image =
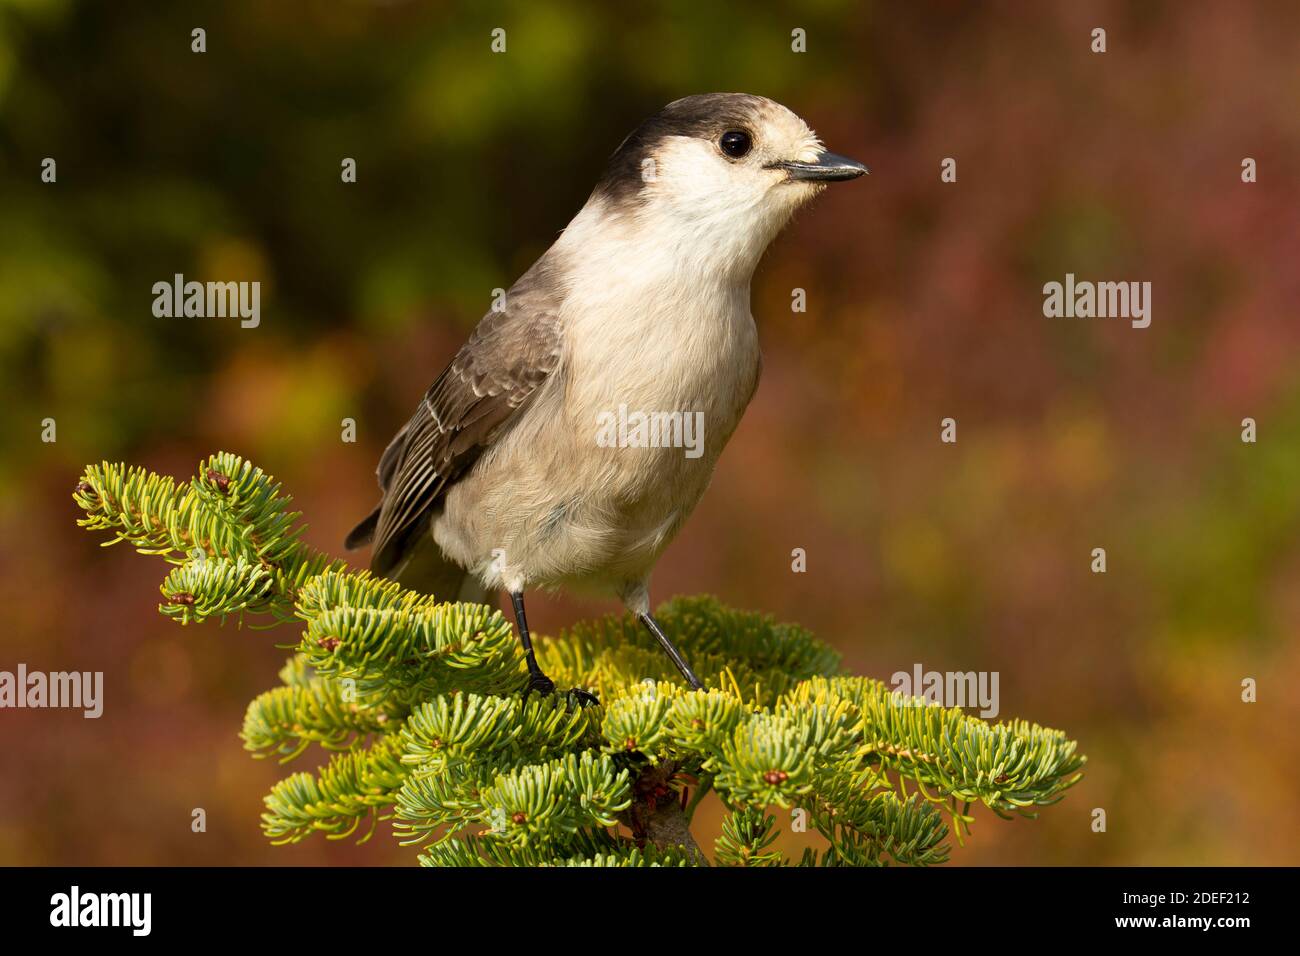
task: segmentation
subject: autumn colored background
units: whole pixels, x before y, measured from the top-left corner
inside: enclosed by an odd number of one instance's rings
[[[1067,729],[1090,757],[1085,780],[1037,821],[1004,822],[983,811],[955,864],[1282,864],[1300,861],[1300,830],[1286,817],[1300,798],[1300,321],[1300,8],[1288,3],[751,4],[426,3],[400,2],[166,4],[0,1],[0,610],[0,669],[105,671],[105,711],[97,722],[68,711],[0,711],[0,864],[414,863],[383,829],[367,846],[319,841],[272,849],[257,829],[262,795],[286,769],[247,757],[237,736],[246,703],[271,685],[295,633],[177,626],[155,612],[164,566],[78,530],[71,492],[84,463],[120,459],[187,479],[203,455],[225,449],[249,457],[282,480],[311,525],[307,540],[331,551],[373,503],[376,456],[492,299],[542,252],[585,199],[605,157],[640,119],[681,94],[723,90],[771,95],[807,118],[831,148],[867,162],[871,177],[829,190],[772,248],[755,277],[753,305],[765,351],[764,380],[697,513],[659,567],[654,598],[701,591],[811,627],[865,675],[925,669],[1000,671],[1002,714]],[[1041,287],[1070,271],[1081,279],[1152,281],[1153,324],[1043,318]],[[235,320],[154,318],[151,285],[180,272],[188,278],[262,281],[262,325],[242,330]],[[535,596],[529,606],[534,628],[546,634],[614,604]],[[939,443],[939,421],[957,419],[958,443]],[[357,159],[358,183],[340,183],[341,158]],[[1107,548],[1108,573],[1090,573],[1092,548]],[[42,158],[57,159],[58,183],[39,182]],[[1259,703],[1241,703],[1242,679],[1258,680]],[[190,52],[191,28],[207,29],[207,53]],[[957,183],[939,181],[944,156],[957,159]],[[507,53],[490,52],[492,28],[507,29]],[[791,573],[791,549],[807,549],[807,573]],[[1242,158],[1258,161],[1258,183],[1241,182]],[[1258,420],[1259,442],[1239,440],[1246,416]],[[208,832],[190,832],[194,807],[207,810]],[[807,31],[807,53],[790,52],[793,28]],[[40,441],[43,418],[57,420],[57,443]],[[1096,26],[1107,29],[1107,53],[1089,50]],[[790,311],[793,288],[807,290],[807,312]],[[346,417],[357,420],[357,443],[339,439]],[[1092,832],[1093,808],[1106,809],[1107,832]]]

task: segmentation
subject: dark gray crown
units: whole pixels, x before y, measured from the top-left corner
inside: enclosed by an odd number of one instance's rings
[[[715,93],[689,96],[672,102],[640,124],[616,149],[595,189],[595,194],[613,203],[634,202],[646,185],[643,175],[644,160],[653,155],[661,142],[668,137],[683,136],[715,140],[728,130],[744,130],[753,133],[763,114],[770,106],[769,101],[755,95],[732,93]]]

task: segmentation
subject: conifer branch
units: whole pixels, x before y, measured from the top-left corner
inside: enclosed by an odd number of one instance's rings
[[[715,849],[718,863],[725,866],[754,867],[779,866],[784,862],[781,852],[768,851],[767,847],[776,839],[775,817],[754,808],[746,808],[730,814],[724,819],[722,835],[716,840]]]
[[[524,665],[511,625],[500,612],[480,605],[449,603],[358,572],[302,543],[299,517],[272,478],[234,454],[209,457],[188,484],[107,462],[87,469],[73,496],[85,513],[79,524],[169,561],[160,612],[184,625],[233,616],[299,624],[296,652],[280,671],[282,686],[258,696],[247,708],[241,737],[253,756],[293,760],[317,745],[330,757],[320,770],[286,776],[267,795],[262,828],[274,843],[371,834],[385,820],[402,843],[421,843],[420,864],[442,866],[672,866],[709,864],[689,825],[704,794],[715,794],[727,811],[714,859],[724,866],[789,865],[772,846],[783,814],[826,844],[806,850],[797,863],[808,866],[932,865],[948,860],[950,832],[961,841],[971,828],[970,805],[979,802],[1000,816],[1028,815],[1059,800],[1081,777],[1085,759],[1064,733],[1019,719],[992,724],[955,709],[900,696],[879,681],[841,673],[839,655],[801,628],[724,607],[710,597],[678,598],[659,609],[659,621],[685,651],[710,689],[691,692],[633,617],[617,615],[578,624],[553,640],[537,640],[540,663],[562,685],[596,688],[601,704],[583,709],[563,695],[522,699]]]
[[[293,618],[293,604],[300,586],[326,570],[346,565],[300,543],[299,513],[287,511],[291,499],[280,495],[279,485],[263,472],[237,456],[221,452],[201,463],[195,479],[182,485],[138,467],[105,463],[87,468],[74,492],[74,498],[87,514],[78,523],[90,530],[108,530],[114,535],[106,544],[128,542],[142,553],[162,556],[171,563],[196,565],[171,593],[164,589],[169,615],[186,622],[203,618],[186,613],[185,585],[192,575],[199,586],[212,575],[231,572],[242,561],[245,567],[258,566],[274,583],[253,610],[284,620]],[[231,607],[224,609],[209,600],[204,617],[241,612],[239,592],[209,591],[210,598],[229,593]]]
[[[400,728],[407,713],[401,706],[386,702],[371,706],[358,704],[355,694],[341,681],[316,676],[306,683],[276,688],[261,694],[251,702],[247,710],[241,735],[248,750],[258,757],[276,754],[284,763],[302,754],[314,742],[328,750],[348,750],[372,735],[391,733]]]
[[[394,793],[408,772],[400,760],[400,747],[398,738],[384,737],[372,747],[335,756],[318,774],[296,773],[275,784],[266,799],[267,812],[262,815],[263,831],[274,844],[299,842],[315,832],[322,832],[332,839],[342,839],[354,834],[363,821],[369,818],[372,826],[362,839],[368,839],[377,821],[390,818],[385,811],[392,806]]]

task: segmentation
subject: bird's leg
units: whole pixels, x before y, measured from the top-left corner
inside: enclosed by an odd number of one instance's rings
[[[529,680],[524,692],[524,701],[535,690],[545,697],[555,692],[555,683],[541,670],[536,658],[527,624],[523,596],[522,592],[512,592],[510,593],[521,642],[524,649],[529,673]],[[581,705],[598,703],[596,696],[587,691],[575,689],[570,693],[577,698]]]
[[[698,690],[704,688],[701,682],[663,631],[657,622],[648,611],[638,612],[639,619],[660,644],[692,688]]]
[[[554,682],[544,674],[537,662],[531,640],[526,618],[523,596],[522,592],[510,592],[520,639],[524,649],[530,677],[525,696],[535,690],[545,696],[554,692],[555,688]]]

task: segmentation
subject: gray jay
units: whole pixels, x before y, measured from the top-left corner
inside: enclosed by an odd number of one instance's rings
[[[487,313],[383,453],[377,469],[382,501],[346,538],[349,549],[372,543],[371,571],[446,600],[483,600],[492,589],[509,592],[530,676],[525,692],[552,693],[555,687],[536,662],[525,614],[524,594],[529,588],[586,587],[617,595],[657,640],[693,689],[703,685],[650,613],[648,584],[654,564],[700,500],[719,456],[755,391],[762,363],[750,303],[751,276],[764,250],[799,208],[831,182],[856,178],[868,171],[863,164],[826,151],[804,120],[773,100],[747,94],[708,94],[678,99],[645,121],[616,148],[591,196],[556,241]]]

